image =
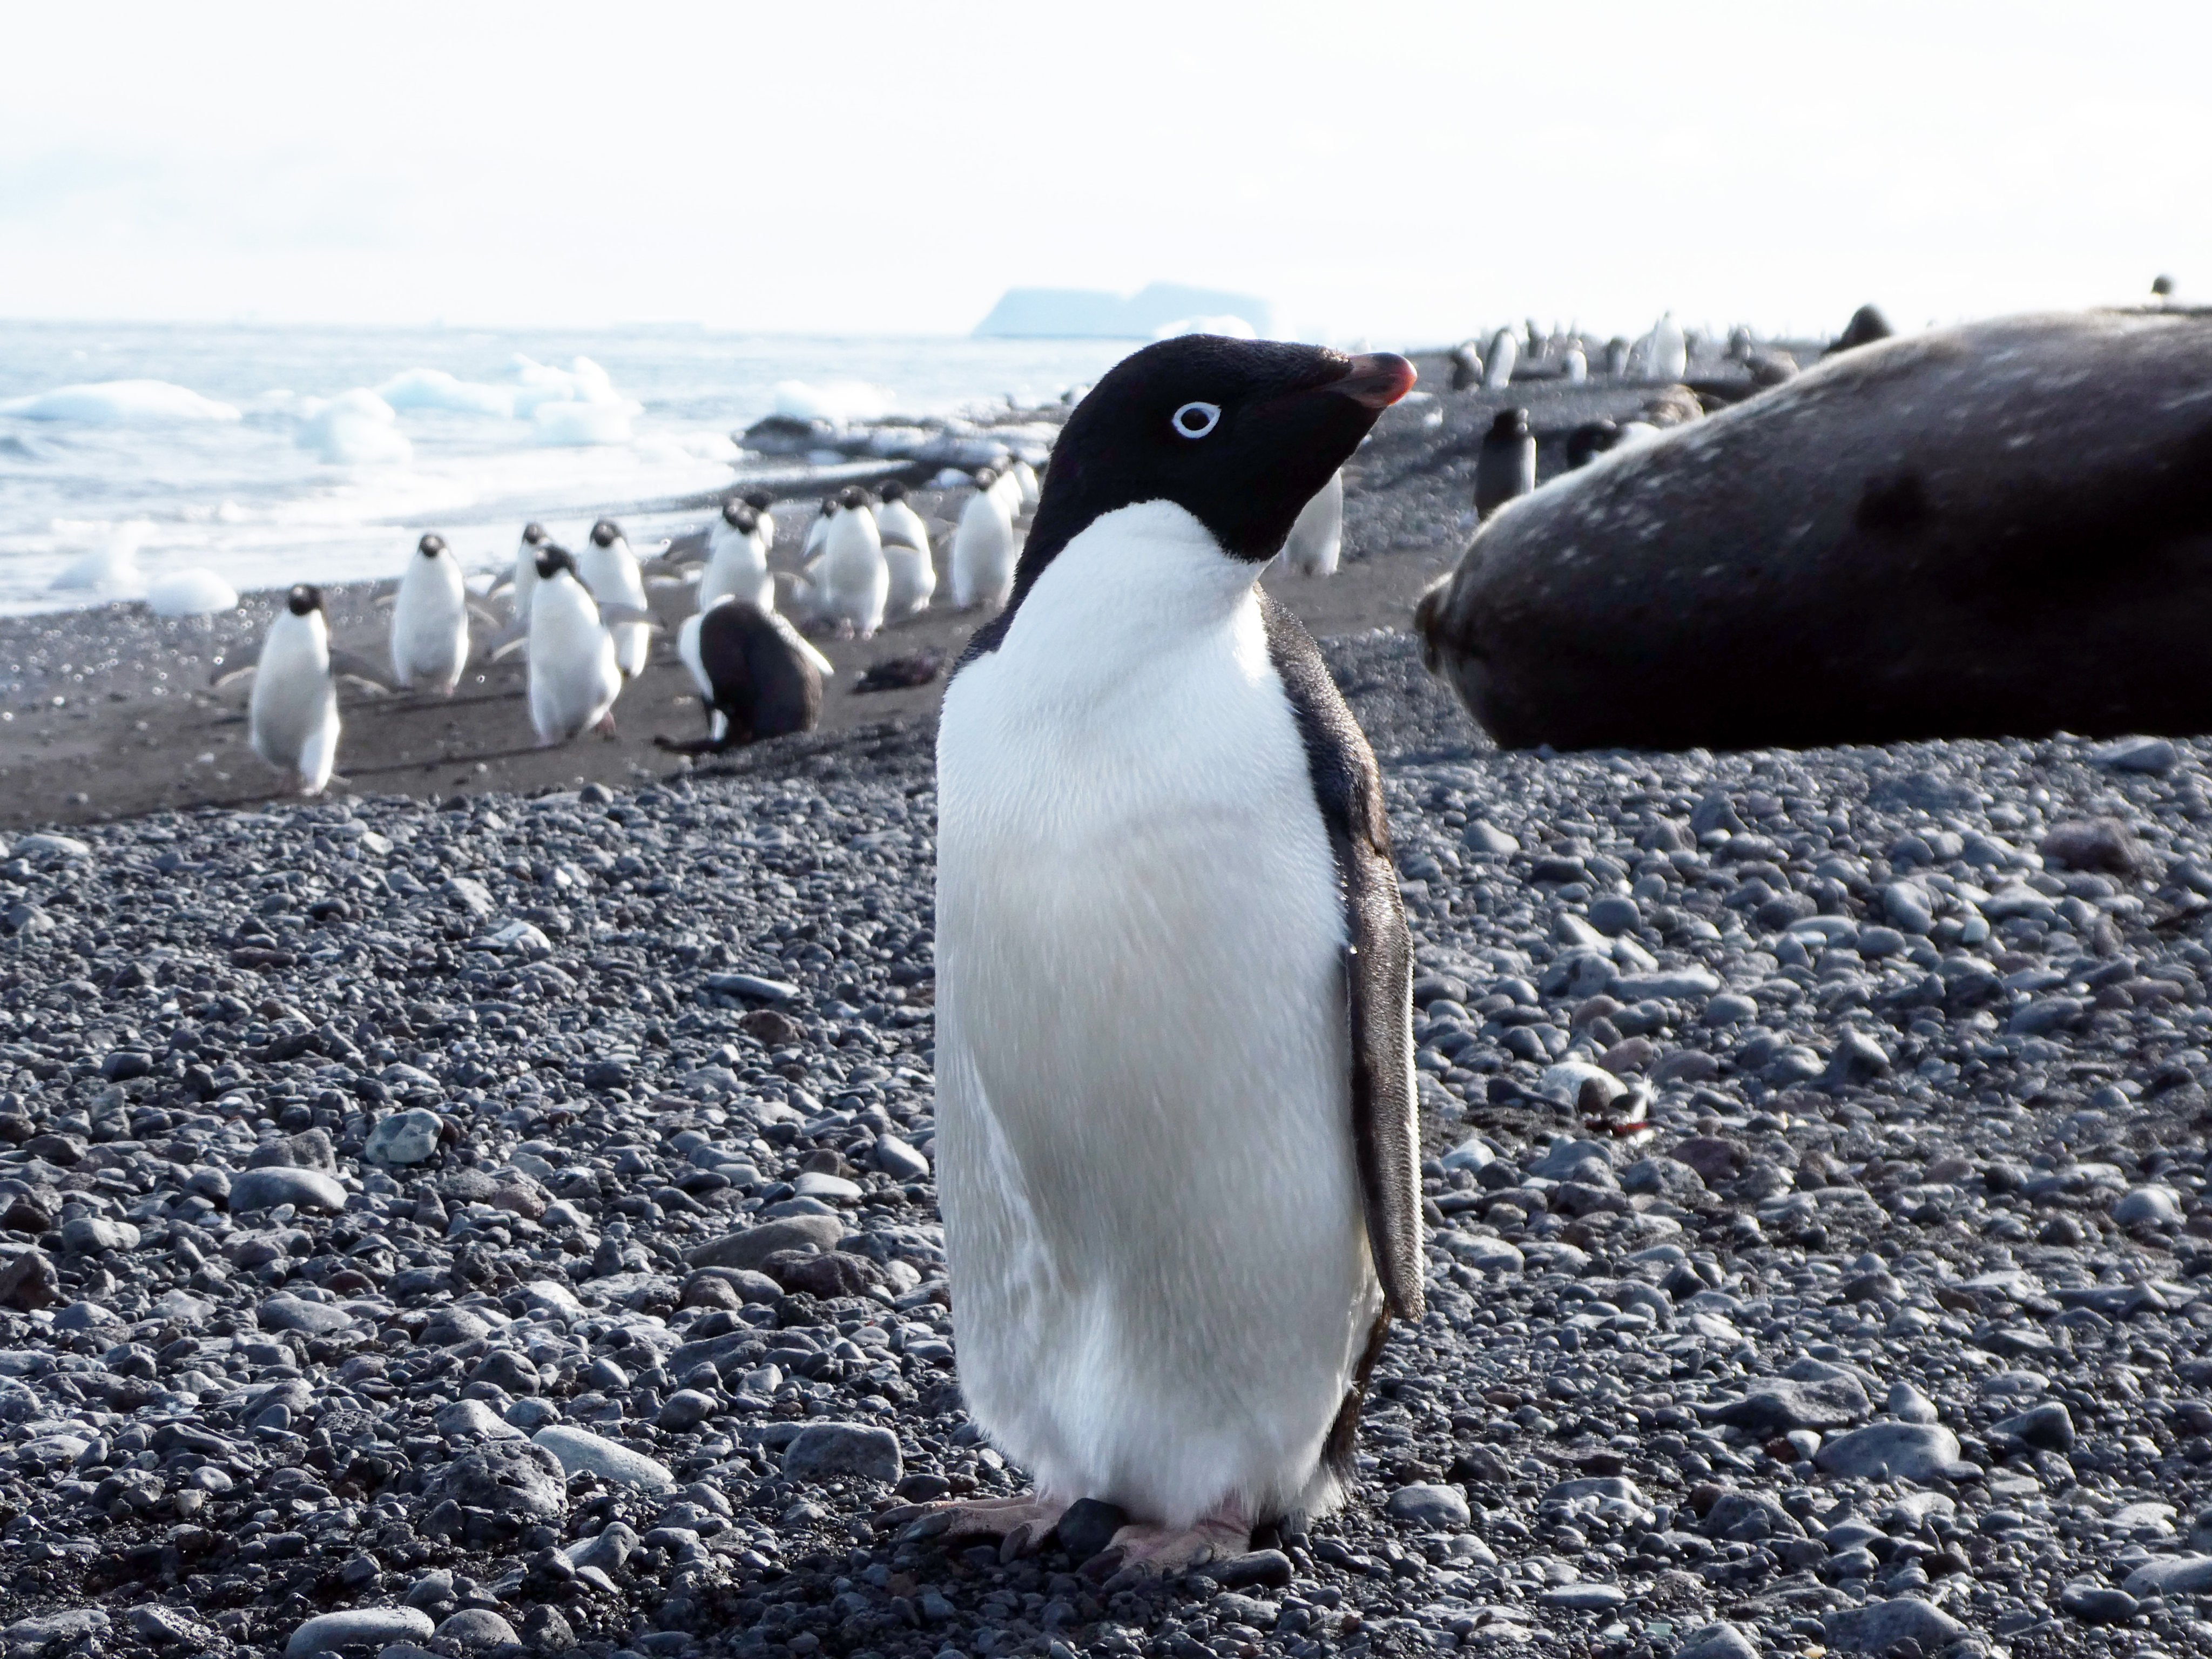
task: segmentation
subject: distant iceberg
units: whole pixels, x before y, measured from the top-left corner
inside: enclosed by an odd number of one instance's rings
[[[1197,318],[1221,325],[1219,331],[1247,337],[1270,337],[1273,331],[1273,307],[1258,297],[1156,282],[1133,296],[1079,289],[1016,289],[1008,290],[974,331],[976,338],[1122,338],[1150,341]]]
[[[0,414],[40,421],[71,422],[105,426],[147,426],[189,422],[238,422],[242,413],[232,405],[210,399],[187,388],[154,380],[126,380],[63,386],[45,393],[0,401]]]

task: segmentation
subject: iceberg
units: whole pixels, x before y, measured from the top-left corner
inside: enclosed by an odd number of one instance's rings
[[[1194,331],[1182,325],[1200,321],[1240,337],[1265,337],[1273,331],[1273,307],[1259,297],[1174,283],[1153,283],[1130,297],[1092,289],[1009,289],[974,331],[976,338],[1124,338],[1149,341],[1171,331]]]
[[[412,447],[405,434],[398,428],[396,412],[378,394],[365,388],[355,388],[330,399],[303,404],[306,417],[295,439],[300,447],[311,450],[326,463],[343,465],[407,465],[411,459]]]
[[[133,595],[140,591],[143,581],[137,562],[137,551],[154,526],[148,521],[134,520],[119,527],[104,544],[75,559],[51,580],[50,590],[82,592],[119,597]]]
[[[880,420],[890,412],[890,394],[880,387],[860,381],[836,381],[817,386],[799,380],[778,382],[774,389],[774,411],[776,415],[804,422],[821,420],[842,426],[858,421]]]
[[[422,410],[511,418],[515,415],[516,389],[462,380],[445,371],[418,367],[395,376],[375,389],[376,394],[394,410]]]
[[[236,590],[219,574],[204,567],[190,567],[165,574],[150,584],[146,597],[149,607],[156,617],[173,618],[221,614],[236,609],[240,599]]]
[[[67,386],[39,394],[0,401],[0,414],[33,420],[112,426],[150,426],[195,422],[235,422],[243,418],[238,408],[205,398],[185,386],[153,380],[127,380]]]

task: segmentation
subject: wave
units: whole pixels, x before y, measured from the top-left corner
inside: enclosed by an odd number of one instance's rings
[[[153,380],[124,380],[65,386],[46,392],[0,401],[0,414],[40,421],[69,422],[106,426],[155,426],[195,422],[239,422],[243,416],[237,407],[208,398],[184,386]]]

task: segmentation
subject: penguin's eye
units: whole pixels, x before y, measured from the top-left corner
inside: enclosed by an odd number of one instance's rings
[[[1195,440],[1207,436],[1217,426],[1221,412],[1219,406],[1210,403],[1194,401],[1181,406],[1171,417],[1171,423],[1177,434],[1186,439]]]

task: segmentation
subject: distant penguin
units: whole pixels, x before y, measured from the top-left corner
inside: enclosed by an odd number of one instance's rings
[[[611,711],[623,683],[617,647],[573,556],[549,540],[540,548],[537,562],[538,583],[530,610],[527,653],[530,713],[541,748],[568,741],[591,726],[613,735]]]
[[[1036,473],[1026,460],[1017,457],[1011,461],[1009,470],[1016,486],[1020,510],[1025,513],[1034,511],[1040,500],[1041,488]]]
[[[708,716],[710,733],[704,740],[677,741],[656,735],[655,744],[677,752],[710,752],[776,736],[811,730],[818,723],[823,699],[823,679],[835,672],[831,663],[783,617],[741,600],[726,598],[684,623],[678,635],[678,654],[691,674]]]
[[[1831,343],[1824,356],[1832,356],[1890,337],[1894,331],[1880,308],[1872,303],[1861,307],[1855,312],[1841,334]]]
[[[756,510],[734,498],[726,501],[708,538],[709,559],[699,583],[698,608],[703,611],[721,598],[736,597],[764,611],[775,610],[774,584],[768,569],[768,545]]]
[[[434,533],[422,536],[400,580],[391,621],[392,664],[399,685],[410,690],[420,687],[451,696],[466,663],[469,647],[468,597],[463,572],[441,537]]]
[[[1753,332],[1747,325],[1738,324],[1732,328],[1728,337],[1726,356],[1729,361],[1741,363],[1748,363],[1752,358],[1755,343]]]
[[[1340,467],[1301,510],[1285,544],[1281,562],[1288,572],[1304,576],[1328,576],[1336,573],[1340,554],[1344,496],[1342,471]]]
[[[1302,508],[1413,379],[1404,359],[1197,336],[1151,344],[1110,369],[1066,422],[1009,607],[975,636],[947,687],[937,749],[937,1158],[962,1398],[978,1431],[1036,1481],[1034,1492],[890,1513],[918,1536],[1000,1535],[1004,1558],[1036,1550],[1073,1499],[1116,1505],[1127,1517],[1097,1566],[1140,1576],[1244,1553],[1256,1528],[1334,1507],[1350,1481],[1360,1402],[1391,1316],[1418,1322],[1424,1308],[1420,1172],[1411,1022],[1412,959],[1376,765],[1310,635],[1255,583]]]
[[[1565,447],[1566,464],[1570,470],[1577,470],[1587,465],[1598,455],[1612,448],[1618,440],[1618,428],[1614,421],[1601,417],[1576,427],[1570,434]]]
[[[1485,368],[1478,346],[1470,340],[1453,348],[1449,356],[1451,365],[1451,373],[1449,386],[1452,392],[1463,392],[1476,389],[1483,384]]]
[[[1584,352],[1577,346],[1570,346],[1565,349],[1559,356],[1560,377],[1567,382],[1578,384],[1586,381],[1588,375],[1588,362]]]
[[[1664,313],[1644,343],[1646,348],[1643,377],[1652,381],[1669,383],[1680,381],[1687,373],[1687,341],[1684,331],[1669,313]]]
[[[1606,375],[1612,378],[1621,378],[1626,374],[1632,349],[1630,343],[1624,337],[1617,336],[1611,338],[1607,343],[1604,357]]]
[[[1779,385],[1796,376],[1800,369],[1793,356],[1785,350],[1774,349],[1754,351],[1747,361],[1749,377],[1753,385],[1762,388]]]
[[[768,491],[757,489],[746,493],[743,503],[752,510],[757,520],[763,548],[769,552],[773,553],[776,534],[776,526],[772,509],[774,498]]]
[[[836,510],[824,533],[819,573],[813,582],[815,616],[835,625],[841,636],[871,637],[882,626],[889,598],[890,575],[874,516],[869,510],[865,493],[857,487],[848,485],[836,499]]]
[[[340,726],[326,617],[319,589],[303,583],[289,589],[285,607],[273,617],[261,651],[249,704],[249,738],[253,750],[268,765],[296,775],[302,795],[320,794],[332,776]]]
[[[514,617],[520,619],[527,618],[531,596],[537,580],[536,560],[538,549],[546,542],[547,533],[540,523],[530,522],[522,530],[515,556],[510,581]]]
[[[1519,344],[1512,331],[1501,328],[1493,335],[1486,360],[1486,365],[1482,383],[1485,390],[1494,391],[1504,390],[1510,386],[1519,354]]]
[[[823,497],[817,515],[808,524],[801,551],[802,563],[810,563],[820,550],[830,522],[837,510],[837,497],[834,495]]]
[[[927,609],[934,592],[937,580],[927,525],[907,501],[905,486],[895,479],[883,485],[875,518],[890,580],[884,616],[887,621],[903,621]]]
[[[1536,441],[1529,428],[1528,410],[1516,408],[1499,411],[1483,439],[1477,460],[1475,483],[1475,507],[1478,518],[1486,520],[1507,502],[1534,489],[1536,473]]]
[[[988,492],[998,505],[1011,528],[1019,518],[1022,511],[1022,502],[1019,487],[1010,471],[1002,469],[998,471]]]
[[[578,569],[581,579],[599,604],[617,605],[642,613],[649,608],[639,565],[617,524],[604,518],[594,524]],[[647,665],[651,629],[643,621],[612,623],[609,630],[614,641],[617,663],[625,679],[637,677]]]
[[[1015,580],[1016,550],[1012,526],[989,491],[997,475],[987,467],[976,474],[977,489],[964,506],[953,536],[950,562],[953,604],[963,611],[980,607],[995,611],[1005,604]]]

